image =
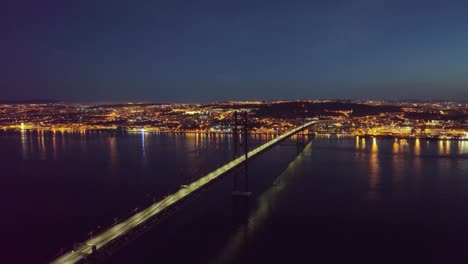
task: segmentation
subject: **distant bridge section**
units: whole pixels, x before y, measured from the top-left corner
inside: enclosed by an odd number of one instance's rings
[[[254,157],[284,140],[316,123],[318,121],[311,121],[292,130],[248,152],[247,155],[243,155],[233,160],[202,177],[188,185],[185,185],[175,193],[154,204],[123,221],[105,230],[98,235],[88,240],[82,244],[76,249],[66,253],[53,261],[54,264],[63,263],[76,263],[86,259],[87,256],[92,254],[96,250],[98,250],[116,239],[127,234],[150,219],[160,214],[166,209],[176,204],[181,201],[224,174],[241,165],[249,159]]]

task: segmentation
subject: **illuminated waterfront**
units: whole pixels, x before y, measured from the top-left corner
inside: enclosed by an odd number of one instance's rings
[[[468,113],[468,105],[454,102],[443,102],[414,103],[385,101],[356,101],[352,102],[336,100],[304,100],[300,101],[242,101],[205,104],[164,104],[140,103],[88,105],[60,103],[42,104],[0,104],[0,130],[33,130],[69,132],[104,131],[148,131],[162,133],[166,132],[209,133],[232,133],[235,112],[247,113],[249,132],[259,134],[282,134],[307,121],[316,120],[329,120],[330,122],[318,124],[316,131],[320,134],[334,134],[381,137],[459,140],[468,140],[468,125],[466,120]]]

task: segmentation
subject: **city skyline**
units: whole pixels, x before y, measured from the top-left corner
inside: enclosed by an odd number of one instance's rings
[[[143,1],[130,5],[123,1],[102,2],[56,3],[49,1],[18,3],[8,3],[1,18],[1,29],[5,41],[0,44],[2,100],[25,100],[33,98],[46,98],[78,102],[101,101],[204,102],[234,100],[289,100],[309,98],[326,99],[348,98],[398,100],[403,98],[468,101],[468,80],[464,74],[468,61],[466,29],[468,5],[457,1],[365,1],[326,1],[302,2],[238,1],[232,4],[224,1],[181,2],[159,1]]]

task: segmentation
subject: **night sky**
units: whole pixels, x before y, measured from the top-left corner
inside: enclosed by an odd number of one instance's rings
[[[140,1],[70,0],[51,1],[47,0],[3,0],[0,9],[0,98],[17,100],[43,98],[73,101],[101,101],[206,102],[215,100],[340,98],[361,99],[451,99],[468,100],[468,2],[444,0],[359,0],[290,1],[258,0],[163,1],[151,0]]]

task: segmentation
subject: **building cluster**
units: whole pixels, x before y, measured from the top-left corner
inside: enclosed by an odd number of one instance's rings
[[[60,103],[26,104],[0,104],[0,129],[7,130],[91,131],[96,130],[127,131],[187,132],[210,133],[231,133],[234,128],[234,114],[238,112],[237,125],[240,130],[246,125],[250,133],[280,134],[306,121],[313,120],[327,120],[316,125],[314,132],[324,134],[341,134],[354,136],[394,137],[403,138],[468,139],[468,105],[451,102],[407,102],[361,101],[301,100],[303,101],[250,101],[203,104],[161,104],[139,103],[91,105]]]
[[[329,118],[334,121],[324,125],[319,128],[319,133],[340,134],[355,136],[386,137],[397,138],[413,138],[436,139],[468,139],[468,106],[464,104],[450,102],[438,103],[432,103],[424,102],[420,103],[408,102],[394,102],[393,104],[400,107],[401,111],[389,113],[390,112],[382,112],[376,115],[354,116],[348,112],[344,113],[340,116],[336,116]],[[386,103],[381,101],[373,101],[366,103],[370,105],[382,105]]]

